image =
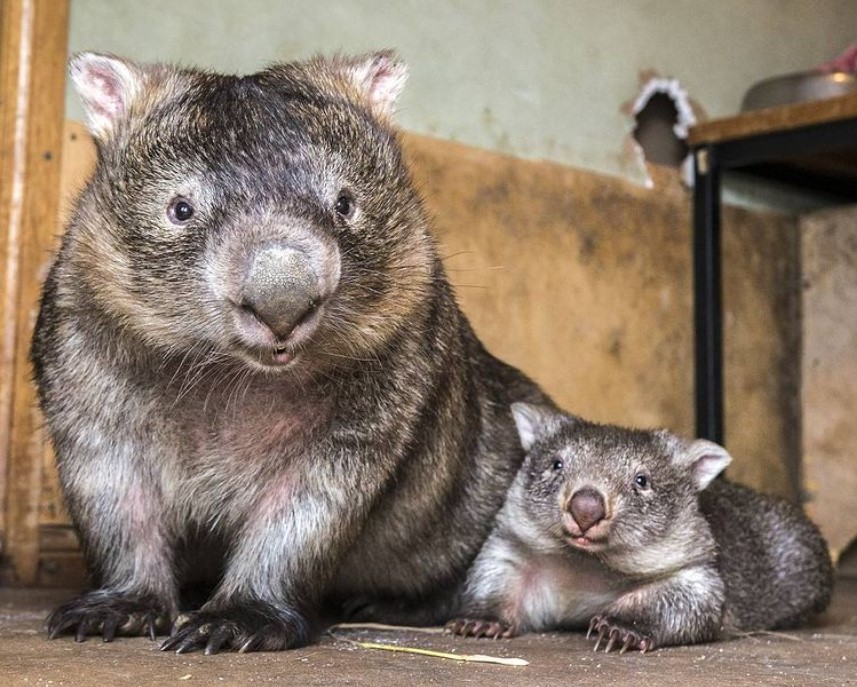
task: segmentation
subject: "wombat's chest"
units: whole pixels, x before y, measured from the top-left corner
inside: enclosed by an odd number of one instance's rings
[[[182,445],[182,454],[191,467],[195,460],[205,458],[219,458],[226,461],[254,456],[262,460],[271,455],[286,457],[292,447],[305,445],[317,430],[331,421],[332,402],[309,392],[282,384],[254,382],[240,379],[234,380],[213,381],[189,392],[171,387],[163,388],[160,414],[170,427],[171,432]]]
[[[581,555],[544,555],[535,554],[523,563],[507,588],[509,617],[518,619],[520,625],[536,631],[559,626],[573,627],[586,625],[593,616],[618,597],[626,587],[625,581],[592,557]]]
[[[269,485],[283,479],[290,471],[306,469],[302,462],[311,459],[321,429],[331,421],[330,404],[265,390],[239,389],[231,394],[215,393],[208,397],[200,395],[172,406],[171,412],[162,415],[165,426],[163,449],[169,454],[163,464],[163,493],[179,514],[198,521],[210,519],[214,510],[224,509],[226,516],[242,517],[250,512]]]

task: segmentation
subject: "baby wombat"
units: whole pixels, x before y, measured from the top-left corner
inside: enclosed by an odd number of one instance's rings
[[[276,65],[244,78],[134,62],[107,55],[81,54],[71,61],[71,75],[87,112],[98,150],[97,168],[80,196],[44,290],[32,351],[40,399],[56,449],[62,485],[96,588],[55,610],[48,622],[49,636],[130,633],[155,634],[177,618],[183,584],[200,577],[214,589],[203,606],[182,619],[163,649],[284,649],[309,642],[318,612],[359,598],[400,605],[427,621],[443,621],[444,601],[462,584],[524,456],[508,406],[515,400],[550,403],[532,382],[485,351],[457,306],[420,201],[407,169],[390,119],[407,70],[390,52]]]
[[[731,460],[724,448],[706,440],[687,442],[664,430],[638,430],[596,424],[546,408],[517,402],[512,409],[527,458],[516,478],[493,531],[470,572],[464,594],[463,619],[448,624],[458,634],[497,637],[532,630],[587,626],[607,647],[650,649],[657,646],[707,641],[734,633],[796,626],[827,607],[832,589],[832,569],[827,547],[815,526],[792,504],[716,478]]]

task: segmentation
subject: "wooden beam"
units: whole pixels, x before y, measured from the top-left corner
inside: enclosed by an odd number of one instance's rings
[[[698,146],[705,143],[716,143],[776,131],[784,131],[851,118],[857,115],[857,92],[827,99],[780,106],[747,112],[736,115],[703,122],[692,127],[689,132],[688,143],[692,146]]]
[[[28,355],[42,280],[59,232],[57,222],[64,109],[65,66],[67,58],[68,0],[4,0],[0,8],[0,55],[3,64],[0,79],[0,156],[2,179],[0,195],[0,229],[2,284],[0,291],[0,322],[3,326],[0,353],[0,485],[5,474],[3,537],[1,580],[7,584],[30,585],[37,580],[39,552],[38,523],[44,439],[35,400]]]

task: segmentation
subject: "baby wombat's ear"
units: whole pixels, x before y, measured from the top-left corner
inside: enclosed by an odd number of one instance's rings
[[[511,410],[519,435],[522,447],[527,451],[537,442],[556,432],[565,416],[555,409],[545,406],[519,402],[511,404]]]
[[[103,140],[110,138],[118,122],[127,115],[132,103],[142,88],[145,76],[141,68],[132,62],[110,55],[87,52],[74,55],[69,61],[69,71],[75,87],[82,100],[87,116],[89,129],[96,138]]]
[[[394,115],[396,103],[405,85],[408,74],[407,67],[391,49],[351,58],[343,58],[339,66],[347,80],[354,86],[359,94],[368,101],[371,108],[376,115],[385,118]]]
[[[726,449],[716,443],[702,439],[697,439],[687,449],[682,457],[681,462],[689,467],[695,485],[698,491],[704,490],[710,483],[717,476],[728,466],[732,459]]]

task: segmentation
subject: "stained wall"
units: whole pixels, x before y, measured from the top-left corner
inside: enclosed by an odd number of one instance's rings
[[[803,276],[803,358],[802,379],[803,459],[804,484],[809,496],[809,512],[821,525],[834,551],[841,551],[857,538],[857,423],[854,418],[857,405],[857,240],[857,207],[821,211],[804,216],[801,221]]]
[[[141,60],[175,61],[230,72],[252,72],[272,61],[304,57],[318,52],[363,51],[392,46],[409,62],[412,77],[402,101],[400,121],[410,131],[524,157],[547,160],[640,181],[643,172],[623,143],[632,125],[623,106],[637,94],[641,73],[677,77],[709,117],[736,113],[744,92],[753,82],[772,75],[808,69],[828,59],[855,39],[857,4],[849,0],[630,0],[397,0],[241,0],[109,0],[71,0],[70,51],[106,50]],[[68,115],[75,119],[83,118],[76,100],[69,90]]]

